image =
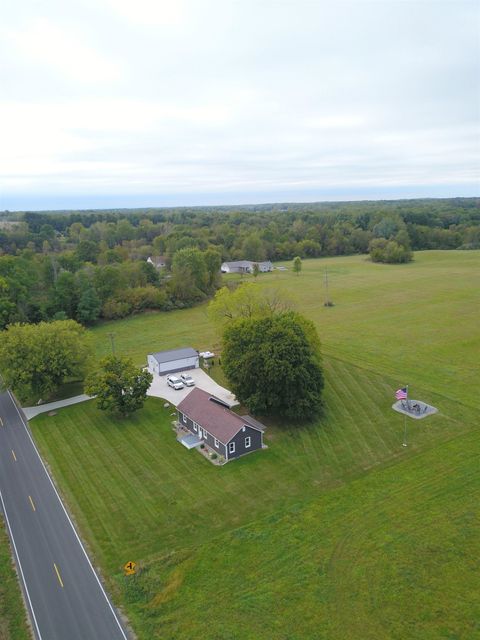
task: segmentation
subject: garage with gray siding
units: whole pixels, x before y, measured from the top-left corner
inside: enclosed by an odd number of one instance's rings
[[[172,350],[164,351],[148,354],[147,359],[149,371],[154,374],[161,375],[166,375],[172,373],[199,368],[199,356],[197,351],[192,348],[183,348]]]

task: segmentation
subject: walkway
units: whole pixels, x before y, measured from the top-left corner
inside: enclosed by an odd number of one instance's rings
[[[37,405],[32,407],[23,408],[23,411],[28,421],[37,415],[58,409],[89,400],[93,398],[93,396],[89,396],[85,394],[80,395],[62,400],[46,404]]]

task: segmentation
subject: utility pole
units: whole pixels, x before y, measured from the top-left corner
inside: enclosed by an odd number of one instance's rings
[[[112,332],[107,334],[109,335],[111,341],[112,355],[115,356],[115,343],[114,341],[115,333]]]
[[[329,267],[325,266],[325,274],[324,279],[325,283],[326,297],[324,304],[325,307],[328,307],[333,306],[329,299],[328,279],[328,268]]]

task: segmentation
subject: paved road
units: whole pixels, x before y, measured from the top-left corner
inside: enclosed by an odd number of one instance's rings
[[[2,393],[0,397],[0,504],[5,515],[10,536],[15,550],[16,560],[37,640],[126,640],[127,636],[96,575],[80,540],[45,468],[22,417],[9,393]]]

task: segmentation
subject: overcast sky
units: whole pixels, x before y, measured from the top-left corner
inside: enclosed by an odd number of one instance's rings
[[[2,0],[0,14],[0,209],[147,206],[479,195],[480,115],[480,1],[404,1],[350,2],[314,0]]]

